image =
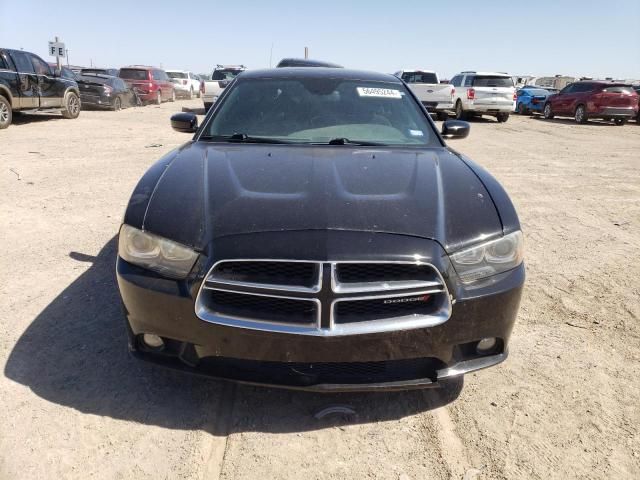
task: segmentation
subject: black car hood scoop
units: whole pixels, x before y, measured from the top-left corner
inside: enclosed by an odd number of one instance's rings
[[[402,234],[438,240],[445,248],[457,247],[472,239],[501,232],[501,222],[491,198],[474,172],[454,154],[443,148],[423,149],[334,146],[248,145],[224,145],[198,142],[180,150],[163,175],[150,200],[144,222],[145,229],[189,245],[202,247],[217,237],[273,231],[314,230],[340,230]]]

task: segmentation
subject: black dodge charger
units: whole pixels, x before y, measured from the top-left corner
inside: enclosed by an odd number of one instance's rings
[[[322,391],[395,389],[439,386],[444,380],[500,363],[506,358],[508,342],[517,313],[524,281],[523,239],[517,214],[505,190],[488,172],[445,144],[444,139],[465,137],[470,131],[466,122],[446,121],[440,134],[424,108],[403,82],[394,76],[335,68],[284,68],[245,72],[232,82],[198,128],[197,116],[184,112],[171,117],[173,129],[194,134],[193,139],[159,160],[143,175],[129,202],[119,236],[117,276],[127,322],[130,350],[135,356],[174,368],[243,382]]]

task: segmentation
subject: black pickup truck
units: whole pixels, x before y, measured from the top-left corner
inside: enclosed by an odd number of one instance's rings
[[[11,124],[13,112],[60,112],[64,118],[74,119],[78,117],[81,107],[78,85],[74,80],[62,77],[59,71],[52,69],[46,62],[36,55],[29,52],[0,48],[0,129],[6,128]]]

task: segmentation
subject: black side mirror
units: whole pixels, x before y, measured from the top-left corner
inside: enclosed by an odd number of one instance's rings
[[[460,139],[464,138],[468,136],[470,131],[470,126],[468,122],[457,120],[448,120],[443,123],[442,128],[442,136],[446,139]]]
[[[177,113],[171,116],[171,125],[173,129],[179,132],[186,133],[193,133],[197,131],[198,127],[198,122],[197,117],[194,113],[184,112],[180,112],[182,113]]]

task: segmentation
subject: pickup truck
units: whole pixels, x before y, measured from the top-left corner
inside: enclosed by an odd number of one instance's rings
[[[414,69],[412,70],[401,70],[393,74],[405,82],[429,112],[435,112],[438,120],[446,120],[448,117],[448,111],[454,108],[453,98],[455,93],[455,88],[449,84],[441,84],[438,75],[435,71]]]
[[[81,104],[78,86],[74,79],[63,78],[61,72],[50,67],[47,63],[35,54],[23,51],[0,48],[0,129],[6,128],[12,123],[13,112],[52,112],[61,113],[64,118],[74,119],[79,116]]]
[[[224,89],[236,76],[246,70],[245,65],[217,65],[213,72],[210,80],[204,80],[201,87],[201,90],[205,111],[208,111],[222,93]]]

